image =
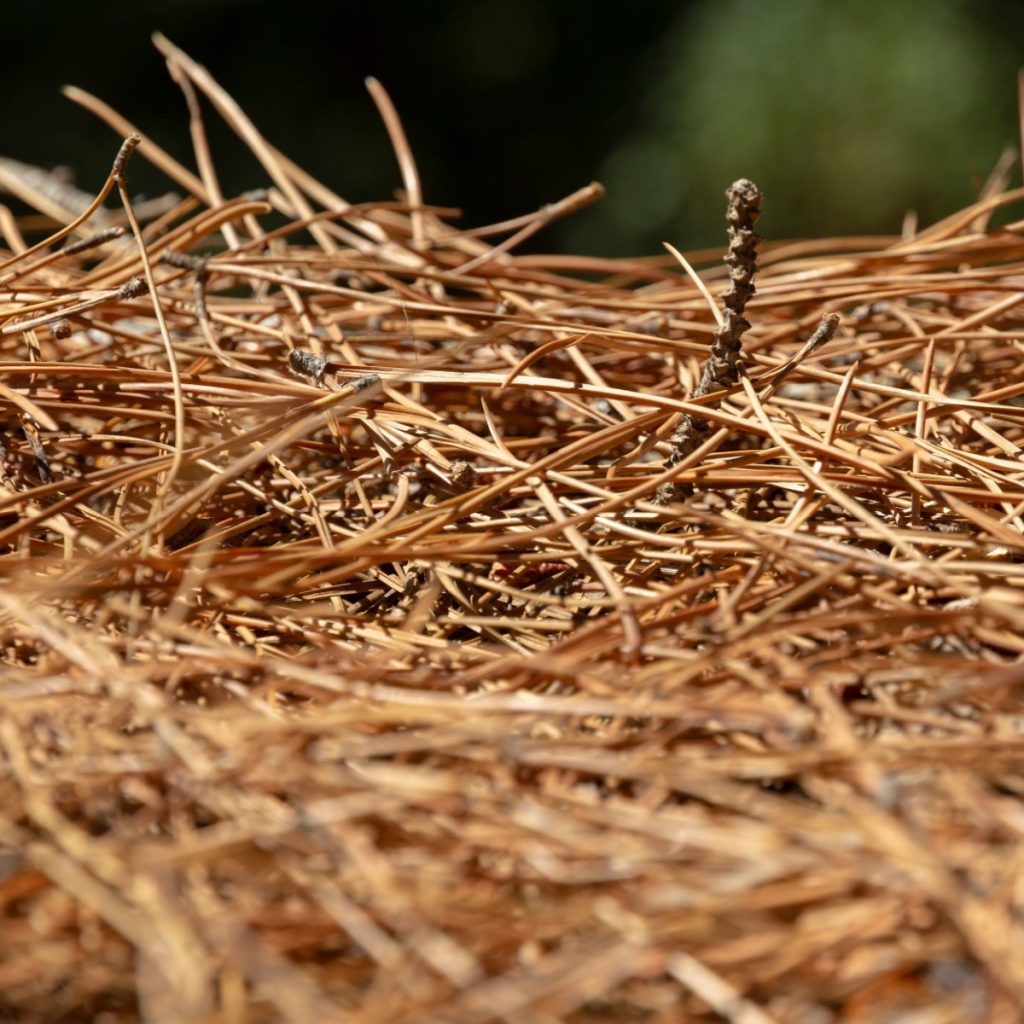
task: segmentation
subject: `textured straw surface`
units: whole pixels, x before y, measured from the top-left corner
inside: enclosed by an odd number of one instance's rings
[[[197,172],[186,170],[146,138],[107,184],[102,216],[81,221],[83,197],[65,184],[6,163],[1,182],[40,212],[0,218],[0,413],[4,422],[0,524],[0,1019],[22,1022],[510,1022],[1015,1022],[1024,1003],[1024,706],[1023,222],[990,229],[989,214],[1022,198],[995,182],[974,208],[906,236],[762,245],[736,382],[691,401],[719,324],[706,296],[674,258],[626,261],[514,255],[520,239],[599,195],[596,185],[530,216],[477,231],[422,203],[414,163],[386,94],[370,83],[400,158],[402,198],[354,208],[277,153],[201,67],[157,40],[189,102]],[[251,149],[269,188],[259,195],[221,196],[199,113],[224,117]],[[179,199],[132,203],[131,167],[145,158],[162,167]],[[728,280],[719,252],[689,257],[716,304]],[[671,440],[686,417],[709,425],[686,455]],[[70,91],[123,137],[134,129],[94,98]],[[840,314],[834,337],[810,351],[805,344],[826,314]]]

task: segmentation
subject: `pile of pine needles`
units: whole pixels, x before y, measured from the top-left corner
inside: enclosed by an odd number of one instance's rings
[[[1024,1002],[1024,463],[1024,225],[1004,211],[1024,197],[995,178],[976,205],[936,225],[894,237],[762,245],[743,339],[725,374],[703,372],[725,320],[719,300],[730,275],[720,252],[624,261],[514,254],[518,242],[600,194],[596,185],[532,215],[471,231],[423,202],[414,162],[387,94],[370,82],[401,165],[401,200],[353,207],[275,150],[203,68],[161,38],[157,42],[189,104],[196,175],[96,98],[70,93],[127,140],[103,189],[86,197],[56,177],[2,161],[0,183],[39,212],[0,211],[1,410],[0,529],[0,1019],[22,1022],[609,1022],[1015,1021]],[[225,198],[205,140],[202,106],[222,116],[263,166],[265,192]],[[134,202],[131,167],[145,158],[165,171],[177,196]]]

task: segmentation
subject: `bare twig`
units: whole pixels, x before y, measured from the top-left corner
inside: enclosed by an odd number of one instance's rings
[[[757,269],[757,246],[760,239],[753,229],[762,209],[762,194],[754,183],[746,179],[739,179],[727,189],[728,206],[727,213],[729,246],[725,261],[729,269],[730,286],[723,298],[725,308],[722,322],[717,329],[699,381],[692,393],[692,398],[701,398],[718,389],[725,389],[735,384],[739,378],[737,369],[743,335],[750,326],[744,315],[746,306],[755,291],[754,279]],[[686,415],[671,439],[672,449],[669,464],[677,464],[698,446],[709,428],[705,419]]]

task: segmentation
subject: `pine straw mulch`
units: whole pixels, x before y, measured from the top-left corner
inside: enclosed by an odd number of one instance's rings
[[[849,238],[763,248],[739,384],[688,403],[717,325],[707,298],[677,262],[512,255],[519,240],[599,193],[595,186],[526,218],[472,232],[422,204],[414,164],[386,95],[370,83],[400,157],[406,201],[351,207],[272,148],[202,68],[158,40],[190,103],[198,178],[148,140],[100,195],[123,196],[84,221],[71,186],[3,164],[2,181],[63,230],[26,249],[42,218],[2,215],[2,380],[0,782],[0,1017],[21,1022],[646,1022],[1015,1021],[1024,999],[1024,705],[1024,472],[1023,221],[993,230],[988,215],[1024,196],[994,187],[971,209],[901,238]],[[260,195],[221,197],[199,114],[200,93],[253,149],[269,187]],[[123,180],[143,157],[162,167],[184,199],[133,205]],[[674,460],[671,437],[686,414],[712,424],[691,454]],[[726,283],[719,252],[690,257],[712,294]],[[842,317],[834,338],[808,353],[806,339],[826,312]],[[134,129],[96,99],[73,94],[122,135]]]

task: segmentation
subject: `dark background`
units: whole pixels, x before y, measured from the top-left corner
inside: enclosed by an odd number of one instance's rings
[[[119,142],[106,127],[59,95],[65,82],[95,92],[191,167],[186,107],[149,38],[156,29],[209,68],[272,142],[351,201],[390,198],[401,182],[387,139],[362,80],[370,73],[382,81],[399,109],[419,164],[427,202],[463,208],[468,226],[532,211],[597,178],[610,189],[604,202],[547,231],[533,247],[617,255],[654,253],[664,238],[684,248],[722,243],[723,189],[738,176],[752,176],[767,194],[763,232],[772,238],[898,231],[908,209],[927,224],[971,201],[1005,146],[1019,144],[1016,71],[1024,59],[1024,4],[991,0],[716,0],[607,2],[603,0],[473,0],[325,4],[255,0],[141,0],[3,4],[5,53],[0,103],[1,155],[46,167],[70,166],[83,190],[97,189]],[[225,194],[266,184],[262,170],[207,107],[207,122]],[[132,191],[166,192],[169,185],[139,161],[132,164]]]

